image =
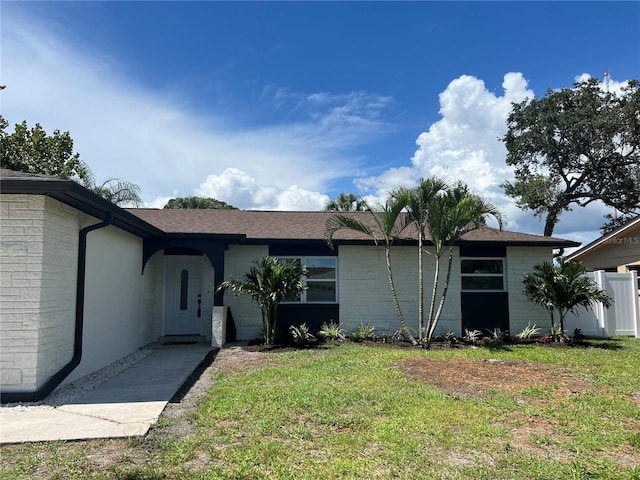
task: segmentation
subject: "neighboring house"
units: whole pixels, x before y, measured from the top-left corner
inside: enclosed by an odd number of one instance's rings
[[[609,309],[605,309],[599,304],[591,311],[579,310],[575,318],[570,320],[570,325],[581,328],[585,333],[596,335],[631,335],[640,338],[640,267],[640,215],[567,256],[567,260],[583,262],[592,272],[592,277],[600,287],[606,290],[614,299],[614,305]]]
[[[605,235],[584,246],[567,256],[568,260],[583,262],[591,270],[603,270],[607,272],[613,272],[624,273],[632,271],[640,272],[640,215]]]
[[[0,331],[0,353],[2,402],[41,399],[62,383],[81,377],[163,337],[188,336],[209,341],[217,347],[231,340],[248,340],[259,337],[262,325],[258,307],[246,296],[219,295],[214,288],[227,278],[241,279],[255,259],[268,255],[300,258],[308,268],[307,289],[299,300],[281,304],[278,320],[280,329],[305,322],[314,331],[325,321],[334,320],[350,331],[362,322],[375,325],[378,334],[395,332],[399,326],[391,300],[383,250],[361,234],[343,229],[335,234],[333,250],[325,243],[325,224],[334,212],[286,212],[264,211],[121,209],[71,180],[0,170],[0,269],[2,276]],[[529,323],[539,323],[544,312],[522,294],[522,276],[535,264],[552,258],[552,249],[577,246],[575,241],[488,229],[468,233],[456,244],[449,292],[437,333],[450,330],[460,336],[464,328],[488,329],[497,326],[517,333]],[[391,251],[398,297],[409,325],[417,326],[417,239],[408,232]],[[433,258],[427,255],[425,291],[429,292]],[[367,222],[368,212],[349,213]]]

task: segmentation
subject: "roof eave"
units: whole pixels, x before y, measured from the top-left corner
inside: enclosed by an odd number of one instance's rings
[[[628,223],[617,228],[611,232],[598,238],[576,251],[567,256],[567,260],[573,260],[597,248],[606,243],[616,236],[633,227],[640,222],[640,215],[638,217]]]
[[[2,178],[0,182],[0,193],[5,194],[22,194],[43,195],[51,197],[84,213],[97,218],[103,219],[111,215],[113,225],[142,238],[165,234],[161,230],[82,186],[73,180],[61,179],[50,180],[36,179],[24,179]]]
[[[467,245],[482,246],[499,245],[521,247],[538,247],[561,248],[577,247],[581,243],[573,241],[560,239],[556,241],[544,241],[526,240],[522,241],[510,240],[493,240],[495,241],[487,240],[459,240],[455,242],[455,245]]]

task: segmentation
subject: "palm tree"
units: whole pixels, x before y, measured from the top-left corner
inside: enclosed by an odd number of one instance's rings
[[[407,199],[407,204],[406,209],[418,232],[418,296],[419,300],[418,317],[418,328],[420,340],[423,340],[424,332],[424,271],[423,267],[424,263],[423,256],[428,207],[435,196],[440,192],[447,188],[446,182],[442,179],[435,177],[431,179],[421,179],[418,186],[412,189],[404,187],[399,188],[392,192],[392,196],[401,196]]]
[[[224,292],[228,289],[232,290],[235,296],[246,293],[260,306],[266,345],[272,345],[275,339],[277,324],[277,311],[279,303],[284,299],[298,297],[306,289],[303,278],[308,273],[299,260],[293,259],[279,259],[272,257],[265,257],[253,261],[254,264],[244,276],[244,281],[231,279],[218,286],[217,291]]]
[[[391,293],[395,309],[403,331],[414,345],[418,343],[410,332],[401,310],[397,296],[391,265],[390,252],[392,243],[399,233],[406,228],[410,221],[408,217],[402,213],[408,200],[405,195],[399,192],[398,196],[389,198],[377,211],[373,211],[365,204],[366,210],[368,210],[377,228],[374,228],[352,216],[340,214],[334,215],[327,221],[325,234],[328,244],[332,245],[334,235],[338,230],[347,229],[363,233],[373,240],[376,245],[382,244],[385,249],[386,266]]]
[[[98,185],[94,175],[87,167],[86,175],[82,179],[82,183],[85,187],[109,201],[119,206],[133,206],[137,207],[143,204],[140,194],[140,190],[139,186],[131,182],[119,178],[109,177],[105,181]]]
[[[592,302],[600,302],[607,308],[613,304],[613,299],[592,280],[586,276],[587,268],[581,262],[572,262],[559,259],[557,263],[545,262],[534,265],[533,272],[526,273],[523,279],[525,295],[535,303],[544,307],[550,315],[552,333],[558,331],[555,324],[555,313],[557,309],[559,316],[559,336],[564,336],[564,321],[568,312],[573,312],[577,307],[582,306],[588,310],[592,308]]]
[[[139,186],[131,182],[118,178],[109,177],[102,184],[93,186],[92,190],[99,195],[117,205],[122,206],[139,206],[143,203],[140,194],[140,190]]]
[[[453,250],[455,241],[468,232],[486,226],[487,217],[494,217],[497,221],[500,229],[502,229],[502,217],[497,207],[469,191],[468,186],[462,182],[458,182],[453,188],[442,190],[432,198],[426,209],[425,228],[434,246],[435,268],[430,308],[427,323],[427,335],[426,342],[429,346],[442,312],[448,290],[453,260]],[[440,264],[441,258],[445,251],[448,251],[448,266],[442,293],[436,310],[437,295],[440,272]]]
[[[336,211],[340,212],[357,211],[366,211],[368,207],[365,201],[353,193],[345,193],[343,192],[338,195],[335,200],[328,201],[324,208],[325,211]]]

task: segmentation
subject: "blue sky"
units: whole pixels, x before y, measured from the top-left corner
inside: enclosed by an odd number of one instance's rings
[[[212,196],[241,208],[314,210],[342,191],[354,192],[374,201],[394,186],[415,184],[419,178],[436,174],[463,181],[504,208],[508,229],[542,233],[542,223],[504,196],[499,184],[513,175],[504,162],[505,148],[497,139],[506,132],[505,119],[512,101],[543,95],[548,88],[568,87],[586,75],[602,78],[608,68],[613,89],[630,78],[640,78],[640,2],[35,2],[6,2],[1,2],[1,83],[7,85],[0,98],[3,115],[11,122],[40,122],[49,133],[55,128],[71,132],[77,150],[99,179],[121,176],[140,185],[146,205],[162,207],[168,198],[195,194]],[[564,215],[554,234],[582,241],[594,239],[606,208],[596,206]]]

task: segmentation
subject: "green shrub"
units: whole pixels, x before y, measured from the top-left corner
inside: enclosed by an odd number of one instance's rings
[[[300,345],[308,345],[313,343],[316,341],[316,337],[310,332],[308,327],[307,327],[306,323],[303,323],[297,327],[293,325],[290,326],[289,329],[293,342]]]
[[[332,320],[328,323],[323,323],[320,330],[317,334],[321,337],[326,341],[337,341],[341,342],[345,340],[346,336],[346,332],[341,326],[341,325]]]
[[[375,339],[375,327],[369,324],[365,324],[361,322],[359,326],[351,332],[349,334],[349,338],[353,341],[357,342],[371,339]]]
[[[538,328],[535,323],[532,327],[530,323],[530,321],[525,328],[518,334],[516,336],[520,339],[529,339],[538,335],[540,331],[540,328]]]
[[[463,337],[464,340],[471,343],[475,344],[482,334],[482,332],[476,329],[477,330],[470,330],[466,328],[465,329],[465,333]]]
[[[450,331],[442,332],[434,339],[437,341],[444,342],[448,342],[452,344],[456,343],[458,340],[458,338],[453,331],[449,330]]]
[[[498,341],[498,342],[502,342],[508,337],[509,333],[508,331],[504,331],[499,327],[495,327],[491,330],[486,329],[492,339]]]

